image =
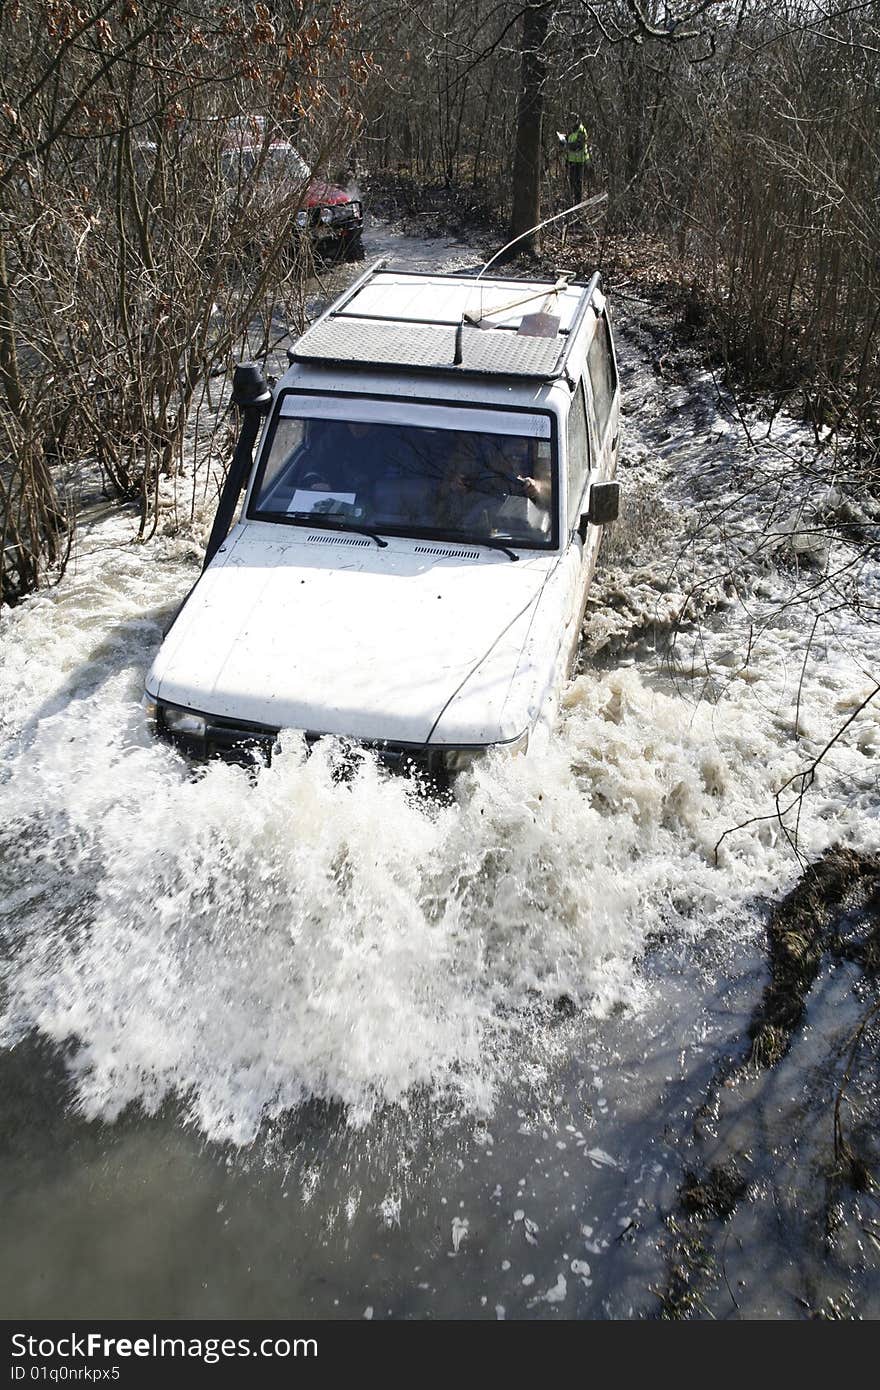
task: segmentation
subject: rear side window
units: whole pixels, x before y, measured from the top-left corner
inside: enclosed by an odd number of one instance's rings
[[[597,430],[599,441],[603,439],[608,423],[617,386],[617,377],[606,316],[602,314],[598,319],[594,336],[589,349],[587,359],[595,409]]]
[[[583,384],[580,382],[573,398],[568,420],[567,433],[568,482],[567,498],[568,504],[568,525],[570,529],[577,524],[580,504],[583,495],[589,469],[589,450],[587,425]]]

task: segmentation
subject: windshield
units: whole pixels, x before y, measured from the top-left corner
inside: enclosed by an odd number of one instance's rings
[[[232,181],[249,179],[257,170],[259,179],[265,181],[287,180],[293,182],[305,182],[311,177],[311,171],[296,149],[292,145],[276,144],[266,148],[256,145],[249,145],[228,149],[223,153],[223,165],[226,176]]]
[[[551,454],[549,419],[506,412],[490,422],[492,429],[429,427],[424,424],[283,415],[278,419],[267,457],[262,461],[248,516],[307,524],[310,516],[330,517],[337,525],[458,541],[503,539],[525,548],[547,548],[553,544],[556,486]],[[469,412],[470,419],[485,424],[490,412]],[[412,407],[410,415],[436,416],[433,409]]]

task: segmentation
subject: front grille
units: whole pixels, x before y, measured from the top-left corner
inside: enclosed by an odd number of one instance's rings
[[[270,763],[278,741],[279,729],[224,717],[210,715],[206,717],[206,730],[204,738],[171,732],[161,721],[158,727],[161,733],[190,757],[199,760],[216,757],[251,765],[260,762]],[[404,770],[412,765],[437,774],[443,767],[442,752],[417,744],[398,744],[385,741],[350,740],[352,752],[362,749],[372,753],[388,769]],[[304,735],[308,748],[323,738],[332,736],[307,730]]]
[[[206,715],[206,732],[204,738],[170,732],[160,714],[157,727],[159,733],[192,759],[199,762],[215,758],[252,767],[271,763],[280,732],[278,728],[221,716]],[[338,774],[344,777],[354,767],[359,750],[371,753],[388,771],[413,772],[426,776],[433,787],[444,794],[449,784],[444,748],[430,748],[422,744],[397,743],[381,740],[342,739],[343,746],[351,749],[351,756],[343,756],[337,768]],[[336,736],[306,730],[303,735],[309,748],[323,738]]]
[[[360,205],[355,203],[330,206],[331,219],[329,223],[321,220],[321,205],[315,205],[307,209],[309,225],[318,231],[336,229],[342,230],[361,225],[362,215]]]
[[[269,763],[278,737],[278,730],[269,729],[264,726],[241,723],[230,720],[210,718],[207,723],[202,755],[206,757],[222,757],[228,760],[252,764],[257,761]]]

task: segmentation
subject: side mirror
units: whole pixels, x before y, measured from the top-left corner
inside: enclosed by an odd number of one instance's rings
[[[580,515],[577,528],[582,543],[586,543],[588,529],[590,525],[604,525],[617,519],[619,512],[620,484],[616,482],[594,484],[590,487],[588,510]]]
[[[620,484],[615,482],[593,484],[590,490],[587,517],[590,524],[599,525],[604,525],[616,520],[619,514],[620,492]]]

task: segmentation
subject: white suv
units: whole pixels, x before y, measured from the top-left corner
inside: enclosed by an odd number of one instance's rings
[[[146,679],[146,704],[160,729],[197,755],[272,747],[280,728],[302,729],[309,739],[334,734],[374,748],[389,762],[412,760],[453,772],[493,745],[520,751],[551,725],[574,654],[603,525],[617,515],[618,378],[610,326],[598,276],[585,285],[394,271],[379,263],[358,280],[289,350],[290,367],[271,397],[255,368],[237,368],[235,396],[245,421],[200,578],[173,624]],[[252,450],[264,415],[267,421],[255,463]],[[242,489],[247,491],[237,523],[229,530]]]

